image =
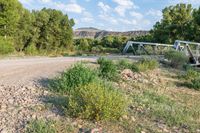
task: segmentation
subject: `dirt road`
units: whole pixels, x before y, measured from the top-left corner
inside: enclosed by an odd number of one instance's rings
[[[8,59],[0,60],[0,85],[11,86],[20,86],[29,85],[34,83],[41,79],[52,77],[61,72],[74,63],[78,61],[85,60],[95,61],[95,58],[91,58],[73,57],[59,57],[53,58],[41,57],[39,58],[35,58],[15,59]]]

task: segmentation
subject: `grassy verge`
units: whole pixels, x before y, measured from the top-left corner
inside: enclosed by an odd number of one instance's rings
[[[114,62],[106,59],[101,59],[97,61],[100,63],[93,68],[86,67],[82,64],[77,67],[76,65],[64,73],[59,79],[61,81],[53,92],[59,93],[60,96],[64,95],[67,101],[54,103],[63,108],[66,113],[64,117],[77,120],[77,121],[82,120],[82,127],[92,128],[101,125],[105,132],[139,132],[137,133],[146,132],[200,132],[200,92],[189,88],[186,86],[181,86],[176,83],[185,83],[185,78],[189,79],[199,75],[198,73],[190,71],[180,80],[178,80],[180,71],[179,70],[173,71],[175,69],[160,67],[158,70],[158,63],[154,61],[141,61],[137,62],[125,61]],[[132,69],[133,74],[140,75],[139,80],[134,78],[130,80],[121,79],[119,73],[125,69]],[[154,85],[150,82],[155,80],[159,80]],[[80,130],[79,125],[72,130]],[[120,78],[117,80],[113,80],[116,76]],[[138,68],[136,69],[141,71],[135,71],[135,65]],[[60,128],[57,124],[55,129]],[[143,80],[147,80],[144,82],[140,82]],[[34,126],[34,123],[29,124]],[[136,65],[137,64],[143,64],[141,65]]]

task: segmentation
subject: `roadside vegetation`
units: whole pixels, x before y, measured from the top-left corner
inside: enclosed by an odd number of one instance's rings
[[[168,133],[173,132],[182,132],[186,133],[191,132],[200,132],[200,75],[198,69],[192,68],[187,66],[188,59],[184,54],[174,51],[169,51],[165,53],[165,57],[168,61],[169,65],[163,64],[153,59],[144,59],[136,61],[126,59],[118,60],[113,60],[101,57],[97,61],[97,63],[79,63],[74,65],[65,71],[59,76],[49,81],[48,90],[53,98],[50,104],[44,106],[48,109],[55,110],[55,108],[61,112],[60,119],[53,120],[49,120],[37,118],[29,122],[25,127],[24,132],[31,133],[47,133],[82,132],[90,132],[97,127],[96,131],[111,132],[129,132],[131,133],[164,132]],[[165,43],[172,43],[177,39],[195,41],[200,42],[199,33],[200,35],[200,9],[193,9],[191,5],[182,4],[166,7],[163,11],[163,19],[155,24],[149,35],[141,37],[132,38],[109,36],[99,39],[79,39],[73,40],[73,31],[74,21],[60,11],[46,8],[36,11],[29,11],[23,8],[18,0],[0,0],[0,55],[6,55],[16,53],[23,53],[27,55],[68,55],[69,51],[81,55],[89,53],[117,53],[121,51],[127,40],[134,40]],[[59,97],[58,102],[55,97]]]
[[[173,50],[169,50],[171,51],[166,52],[164,56],[166,60],[167,58],[170,62],[170,66],[174,68],[183,68],[184,65],[187,65],[188,61],[189,63],[189,59],[185,54],[185,53]]]
[[[128,59],[112,60],[102,57],[97,60],[97,64],[85,63],[81,62],[72,66],[55,79],[51,80],[49,88],[52,92],[52,95],[57,95],[65,100],[59,102],[59,104],[55,102],[53,107],[56,105],[63,113],[63,118],[67,118],[68,122],[56,120],[47,121],[42,119],[35,120],[26,126],[26,131],[33,131],[48,132],[51,128],[53,132],[65,132],[71,129],[73,131],[91,131],[94,129],[107,132],[134,132],[138,133],[145,132],[199,132],[200,105],[199,98],[200,94],[199,92],[200,88],[198,80],[200,75],[198,71],[194,69],[177,68],[172,65],[160,65],[160,63],[152,59],[144,59],[136,61]],[[69,124],[66,129],[58,124]],[[70,124],[69,119],[72,121],[76,121],[77,125]],[[52,122],[60,123],[52,126]]]

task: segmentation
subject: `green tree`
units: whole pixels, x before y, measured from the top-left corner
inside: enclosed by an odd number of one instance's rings
[[[6,36],[4,37],[10,36],[14,36],[16,34],[17,28],[20,18],[20,13],[22,10],[23,9],[21,4],[17,1],[19,0],[1,0],[0,3],[0,36]]]
[[[78,47],[79,47],[79,50],[85,51],[89,51],[90,46],[87,39],[83,38],[81,40],[80,38],[80,43]]]
[[[114,37],[112,36],[105,36],[107,37],[103,37],[101,41],[102,45],[102,46],[107,47],[113,47],[113,45]]]
[[[154,38],[156,42],[167,43],[172,43],[176,40],[178,39],[181,40],[187,40],[191,38],[190,27],[191,29],[190,25],[193,19],[192,17],[192,13],[193,9],[191,5],[192,4],[176,4],[178,5],[166,7],[163,11],[163,19],[155,24],[153,30],[150,32],[153,34],[153,38]]]
[[[34,32],[32,30],[34,29],[33,24],[34,17],[33,16],[28,10],[24,9],[22,13],[21,14],[20,20],[17,28],[16,35],[14,41],[15,39],[15,49],[20,52],[22,51],[32,43],[32,37],[34,34]]]
[[[73,31],[72,27],[74,26],[74,22],[73,19],[71,19],[69,20],[67,15],[65,15],[60,11],[52,9],[47,9],[45,8],[40,11],[34,11],[35,20],[34,25],[36,28],[35,30],[37,33],[33,40],[34,40],[38,49],[45,49],[49,51],[60,49],[60,48],[67,49],[71,48],[73,43]]]
[[[194,10],[193,14],[194,22],[193,20],[192,28],[193,34],[190,34],[194,36],[193,37],[194,41],[200,42],[200,6],[199,8]]]

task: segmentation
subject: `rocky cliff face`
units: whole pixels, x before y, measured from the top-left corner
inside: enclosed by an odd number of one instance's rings
[[[87,28],[80,28],[75,30],[74,33],[75,38],[103,38],[105,36],[111,35],[118,36],[122,36],[133,37],[145,35],[149,33],[149,31],[133,31],[121,32],[117,32],[109,31],[101,30],[94,28],[91,27]]]

